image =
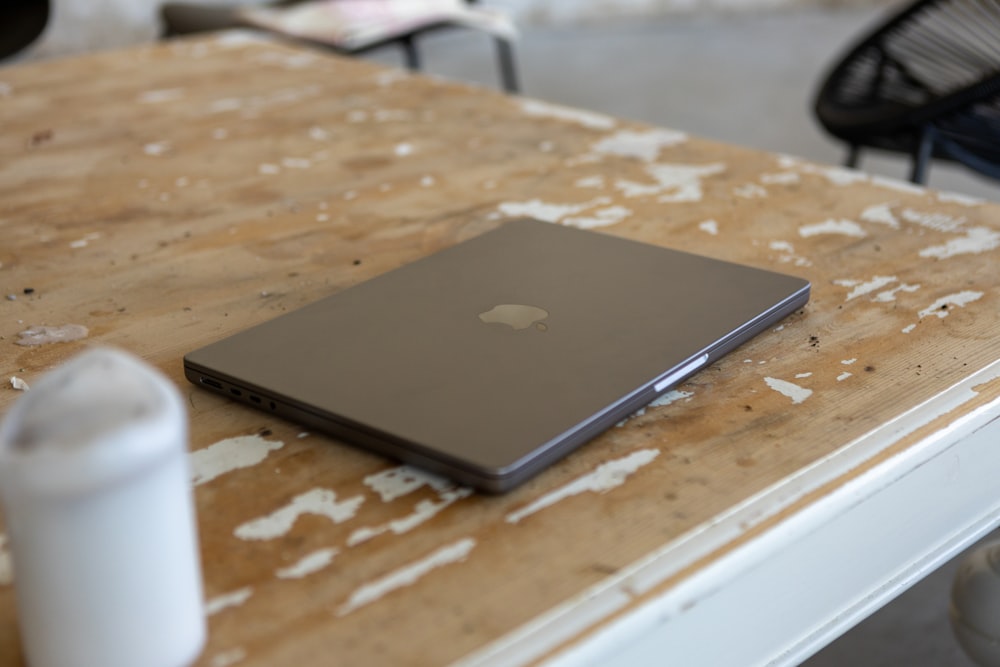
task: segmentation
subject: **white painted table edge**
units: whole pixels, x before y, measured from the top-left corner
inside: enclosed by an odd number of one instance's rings
[[[949,388],[688,533],[586,591],[459,661],[452,667],[488,667],[545,661],[550,666],[597,664],[612,657],[619,661],[623,651],[634,652],[636,647],[659,637],[672,640],[648,657],[661,666],[668,657],[683,656],[686,667],[702,664],[718,667],[729,663],[713,660],[702,663],[696,654],[705,647],[693,645],[668,627],[726,599],[726,605],[745,610],[755,601],[734,599],[727,591],[733,583],[769,563],[781,562],[786,572],[813,542],[823,541],[824,528],[844,520],[857,531],[865,530],[868,502],[910,507],[920,503],[926,473],[940,473],[947,453],[962,456],[964,447],[988,458],[990,451],[980,452],[979,441],[1000,440],[1000,398],[977,408],[850,481],[740,547],[733,549],[679,584],[634,605],[634,597],[645,594],[690,565],[726,547],[750,529],[782,512],[811,492],[859,467],[918,429],[957,410],[976,398],[975,387],[1000,377],[1000,359]],[[755,658],[744,654],[736,665],[798,663],[1000,523],[1000,495],[956,509],[954,528],[934,526],[948,535],[914,535],[885,546],[898,556],[894,565],[879,573],[880,581],[859,598],[826,610],[811,628],[799,628],[794,640],[783,640]],[[996,467],[976,464],[971,472],[1000,469],[1000,448],[996,448]],[[628,664],[646,664],[641,655],[633,655]],[[967,483],[958,487],[983,492],[976,484]],[[863,559],[850,567],[865,569]],[[819,554],[819,563],[829,562]]]

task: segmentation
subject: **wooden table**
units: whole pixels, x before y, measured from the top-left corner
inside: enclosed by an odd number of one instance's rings
[[[111,345],[131,350],[163,370],[187,396],[211,639],[198,665],[417,665],[610,664],[742,665],[798,662],[998,522],[1000,375],[1000,207],[837,169],[306,51],[236,33],[0,70],[0,410],[19,398],[8,377],[31,382],[87,345]],[[797,274],[815,285],[809,306],[507,496],[485,497],[199,390],[182,379],[183,353],[524,215]],[[21,664],[6,556],[0,560],[0,665]],[[83,339],[31,346],[21,332],[39,326],[87,328]]]

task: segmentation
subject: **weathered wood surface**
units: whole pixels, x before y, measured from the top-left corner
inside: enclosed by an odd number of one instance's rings
[[[905,440],[865,436],[998,360],[1000,207],[885,180],[443,82],[230,34],[0,71],[0,411],[19,397],[7,379],[32,380],[89,344],[115,345],[139,354],[167,373],[187,395],[211,636],[200,665],[444,664],[476,652],[596,585],[613,585],[623,569],[665,547],[694,539],[692,531],[754,497],[741,532],[810,501],[866,460],[882,460]],[[518,490],[499,498],[476,495],[196,389],[182,378],[183,353],[524,215],[793,273],[813,281],[813,299],[804,311],[697,375],[662,404],[629,419]],[[0,665],[21,662],[6,552],[0,553]],[[31,347],[19,345],[19,333],[33,326],[87,326],[86,339]],[[713,556],[711,550],[667,567],[663,585]],[[946,410],[908,416],[938,425],[970,408],[960,400]],[[1000,397],[995,371],[987,370],[975,401]]]

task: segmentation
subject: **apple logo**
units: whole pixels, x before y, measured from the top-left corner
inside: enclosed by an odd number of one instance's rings
[[[500,304],[487,311],[479,314],[479,319],[483,322],[489,324],[504,324],[516,330],[524,330],[534,325],[537,330],[546,331],[547,327],[542,321],[550,315],[546,310],[534,306],[511,304]]]

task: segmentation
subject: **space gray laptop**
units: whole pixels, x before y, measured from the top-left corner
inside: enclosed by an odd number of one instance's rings
[[[185,374],[193,383],[306,426],[487,491],[502,492],[517,485],[808,302],[810,286],[806,280],[592,232],[529,220],[518,220],[186,355]]]

